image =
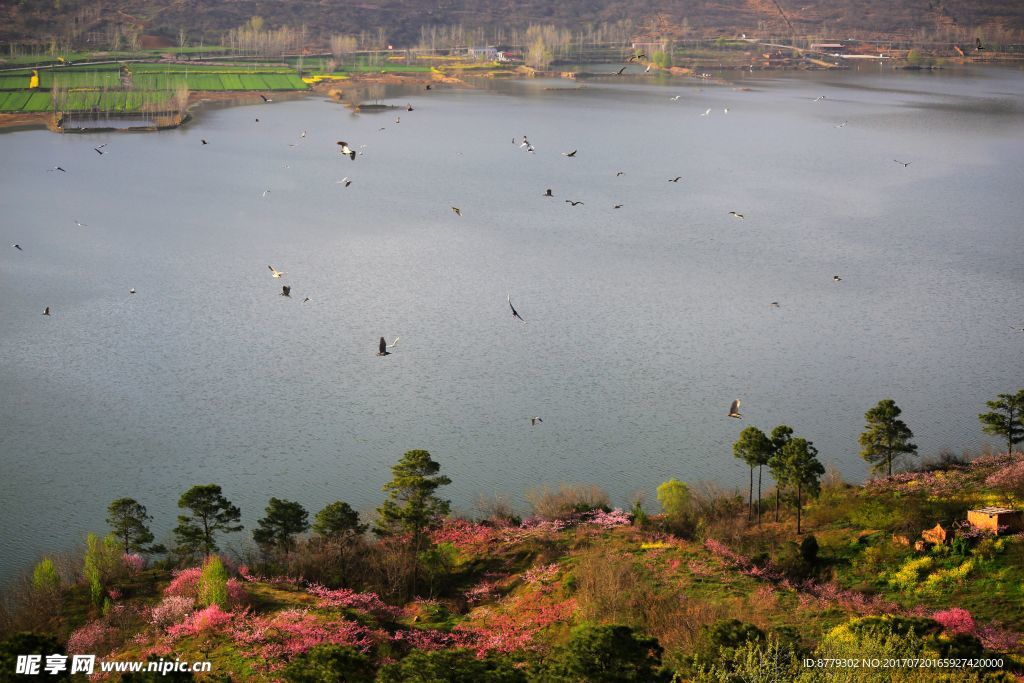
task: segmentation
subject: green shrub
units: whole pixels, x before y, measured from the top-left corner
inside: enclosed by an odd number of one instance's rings
[[[199,601],[202,605],[207,606],[215,604],[224,609],[228,609],[228,593],[227,588],[228,574],[223,564],[218,556],[212,554],[207,560],[203,567],[199,582]]]

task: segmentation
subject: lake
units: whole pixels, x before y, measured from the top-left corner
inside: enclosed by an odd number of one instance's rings
[[[313,513],[339,498],[370,516],[395,461],[408,449],[427,448],[453,482],[441,492],[467,513],[478,494],[504,493],[520,503],[525,489],[563,482],[597,482],[621,505],[641,489],[655,511],[654,487],[671,477],[746,489],[748,470],[730,451],[743,426],[789,424],[851,482],[868,476],[857,445],[865,411],[883,397],[896,400],[923,456],[999,443],[981,432],[977,415],[997,393],[1020,390],[1024,376],[1024,326],[1024,72],[996,67],[907,73],[868,65],[847,73],[731,74],[729,85],[665,80],[493,81],[474,89],[377,89],[367,95],[398,110],[359,115],[317,96],[236,108],[205,106],[181,129],[151,134],[24,131],[0,135],[1,274],[4,296],[0,298],[0,494],[4,515],[0,577],[10,577],[48,551],[68,550],[90,530],[102,533],[107,503],[127,495],[148,506],[158,540],[170,543],[178,496],[192,484],[216,482],[243,511],[245,541],[270,496],[300,501]],[[386,359],[374,355],[381,335],[401,341]],[[726,418],[730,401],[741,397],[743,421]],[[363,153],[353,161],[338,154],[338,139]],[[512,319],[507,295],[528,324]],[[537,151],[519,147],[525,134]]]

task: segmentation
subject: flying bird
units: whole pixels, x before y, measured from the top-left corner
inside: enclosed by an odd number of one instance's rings
[[[902,164],[905,168],[909,166],[909,165],[914,162],[905,162],[898,160],[892,160],[896,163]]]
[[[265,190],[264,190],[261,196],[264,197],[266,197],[271,191],[269,188]]]
[[[356,152],[348,146],[347,142],[343,141],[338,141],[337,145],[341,146],[341,154],[349,156],[351,160],[354,160],[356,156]]]
[[[621,76],[626,69],[628,67],[621,67],[623,68],[619,69],[617,73],[613,75]]]
[[[730,211],[729,214],[738,219],[744,219],[744,215],[735,211]]]
[[[539,423],[542,423],[543,421],[539,416],[535,416],[530,418],[531,424],[531,426],[534,426]]]
[[[616,177],[618,177],[624,175],[625,173],[624,171],[620,171],[616,173]]]
[[[613,209],[619,209],[623,207],[623,204],[615,204],[613,207]]]
[[[544,194],[543,196],[548,197],[552,197],[554,196],[551,189],[549,187]]]
[[[817,102],[825,99],[825,96],[823,95],[813,99],[813,101]]]
[[[303,304],[310,301],[311,300],[309,297],[305,297],[302,302]]]
[[[645,73],[649,73],[652,68],[653,65],[650,64],[649,63],[645,69]]]
[[[76,226],[81,227],[88,227],[88,225],[76,220],[75,222]]]
[[[677,177],[668,179],[668,182],[678,183],[681,179],[681,176],[675,176]]]
[[[15,243],[11,245],[14,248],[20,251],[23,251],[22,247],[19,244]]]
[[[95,152],[96,151],[99,155],[103,155],[102,148],[106,147],[108,145],[105,143],[93,148]]]
[[[389,345],[386,341],[384,337],[380,337],[378,348],[379,349],[377,355],[382,356],[390,355],[390,352],[386,349],[392,348],[397,344],[400,337],[396,337],[395,341]]]
[[[282,278],[280,277],[286,273],[275,269],[272,265],[268,265],[268,270],[269,268],[272,273],[272,277],[275,278]]]
[[[569,152],[562,152],[561,154],[564,156],[569,157],[573,157],[577,154],[577,150],[574,149],[573,151]]]
[[[774,301],[769,304],[772,307],[779,308],[780,306],[779,302],[778,301]]]
[[[976,39],[976,50],[981,51],[985,49],[982,44],[979,36]]]
[[[203,145],[207,145],[208,143],[205,139],[201,139],[201,144]]]
[[[458,207],[452,206],[451,208],[454,213],[461,218],[462,214],[461,209]]]
[[[427,90],[431,90],[432,88],[430,84],[426,84],[425,89]]]
[[[704,113],[701,114],[702,117],[706,117],[710,115],[712,110],[709,108],[707,109],[706,109]]]
[[[585,202],[581,201],[575,201],[566,199],[564,203],[569,203],[574,207],[578,205],[581,205]]]
[[[411,104],[407,104],[407,111],[410,112],[414,111],[414,109]]]
[[[723,109],[723,113],[726,114],[730,113],[729,112],[729,107],[728,109],[727,107]]]
[[[261,99],[265,102],[272,102],[273,100],[269,98],[262,94],[260,94]]]
[[[287,285],[283,285],[282,288],[281,296],[288,297],[290,298],[290,295],[291,287]]]
[[[849,121],[843,121],[843,122],[835,126],[837,128],[842,128],[846,126],[848,122]]]
[[[832,279],[834,283],[835,282],[841,282],[843,278],[838,275],[834,275]]]
[[[396,124],[400,124],[400,116],[396,116],[395,122]]]
[[[742,415],[738,412],[740,405],[740,399],[736,398],[732,403],[729,409],[727,416],[733,418],[742,419]]]
[[[56,167],[49,169],[46,170],[49,172],[57,171],[64,172],[68,172],[60,166],[56,166]]]
[[[350,178],[346,177],[341,180],[336,182],[336,184],[342,184],[346,187],[350,186],[352,184],[352,180]]]
[[[133,295],[136,294],[136,289],[134,288],[130,288],[128,293]]]
[[[681,95],[676,95],[672,97],[671,96],[670,101],[679,101],[681,97]]]
[[[42,315],[46,316],[50,316],[50,307],[48,306],[46,306],[43,311]]]
[[[510,294],[506,296],[514,319],[517,319],[526,324],[526,321],[519,314],[511,303]]]

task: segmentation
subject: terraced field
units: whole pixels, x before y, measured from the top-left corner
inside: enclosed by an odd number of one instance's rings
[[[51,92],[54,87],[62,90],[58,106],[62,111],[98,110],[114,112],[133,112],[168,101],[174,93],[184,88],[198,92],[221,91],[266,91],[305,90],[309,87],[292,68],[245,65],[185,66],[178,64],[123,64],[106,65],[38,70],[38,88],[30,89],[32,70],[27,69],[0,74],[0,112],[44,112],[53,109]],[[122,81],[123,73],[131,76],[132,90],[125,90]]]

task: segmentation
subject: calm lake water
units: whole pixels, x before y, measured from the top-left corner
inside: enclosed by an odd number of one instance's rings
[[[621,505],[635,489],[649,492],[668,477],[746,487],[747,470],[730,452],[741,428],[788,423],[851,481],[864,480],[868,467],[856,456],[864,412],[881,398],[895,398],[924,455],[985,445],[976,416],[988,398],[1024,387],[1024,318],[1024,71],[989,69],[895,72],[874,67],[834,74],[740,74],[731,85],[625,80],[523,81],[484,84],[480,89],[382,90],[370,94],[401,110],[362,116],[316,97],[252,106],[201,109],[185,128],[156,134],[55,135],[41,130],[0,135],[0,284],[0,502],[0,576],[9,577],[46,551],[71,548],[89,530],[104,531],[105,506],[115,497],[134,496],[150,509],[158,539],[169,542],[179,494],[194,483],[216,482],[243,511],[246,537],[271,496],[300,501],[312,512],[339,498],[370,514],[395,461],[411,448],[427,448],[454,482],[443,492],[465,511],[479,493],[520,495],[541,483],[596,482]],[[374,356],[379,336],[402,339],[387,359]],[[363,152],[354,162],[338,154],[337,139]],[[742,398],[743,422],[724,416],[735,397]],[[530,155],[517,144],[525,133],[537,151]],[[527,325],[510,317],[508,293]],[[276,281],[267,264],[287,273]]]

